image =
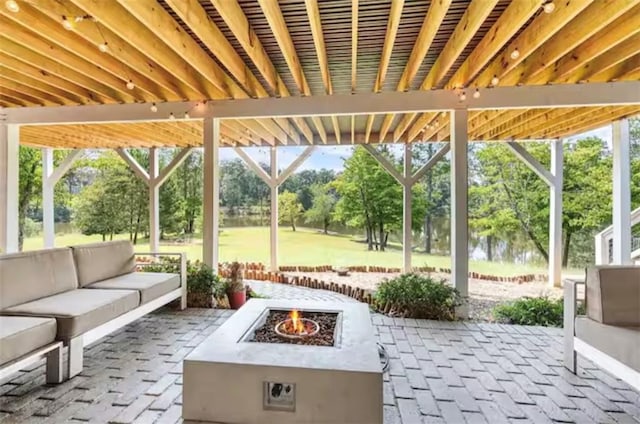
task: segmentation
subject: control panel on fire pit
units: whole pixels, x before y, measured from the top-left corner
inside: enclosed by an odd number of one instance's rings
[[[295,412],[295,383],[273,382],[264,382],[264,397],[263,408],[270,410],[290,411]]]

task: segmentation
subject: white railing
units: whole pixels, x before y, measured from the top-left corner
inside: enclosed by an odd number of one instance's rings
[[[613,229],[612,225],[599,232],[595,237],[595,242],[596,264],[598,265],[611,263],[612,259]],[[632,259],[640,257],[640,242],[637,238],[633,238],[631,250],[632,252]],[[630,218],[631,226],[633,226],[640,223],[640,207],[631,212]]]

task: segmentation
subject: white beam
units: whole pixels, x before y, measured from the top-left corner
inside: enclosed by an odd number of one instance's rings
[[[613,122],[613,239],[613,264],[623,265],[631,263],[631,227],[630,214],[631,216],[630,189],[631,178],[630,169],[630,144],[629,123],[627,119]]]
[[[54,151],[50,148],[45,148],[41,150],[42,156],[42,196],[43,230],[43,248],[53,248],[55,243],[54,191],[56,181],[54,181],[52,177],[54,170],[54,163],[53,159]]]
[[[60,164],[55,168],[51,174],[50,179],[54,184],[58,182],[69,170],[76,160],[80,158],[83,152],[83,150],[78,149],[70,151]]]
[[[403,186],[405,182],[404,177],[395,167],[390,161],[379,152],[371,145],[366,144],[362,146],[387,170],[387,172]]]
[[[412,240],[412,182],[412,152],[411,145],[408,143],[404,145],[404,167],[403,165],[404,176],[402,185],[403,187],[403,272],[407,273],[411,272]]]
[[[468,251],[468,139],[468,111],[463,109],[458,109],[451,112],[451,183],[451,277],[454,286],[464,298],[468,296],[468,264],[469,260]],[[465,305],[457,311],[457,316],[464,317],[468,316],[468,309]]]
[[[192,147],[186,147],[179,151],[177,155],[173,158],[171,162],[167,165],[160,171],[158,176],[155,180],[155,183],[159,186],[163,185],[164,183],[173,173],[188,157],[192,153],[193,149]]]
[[[220,126],[220,122],[218,119],[208,118],[204,120],[203,130],[204,160],[203,209],[203,262],[213,268],[217,270],[219,261],[219,179],[220,175],[219,162]]]
[[[19,183],[19,127],[16,125],[9,125],[4,121],[4,117],[0,116],[0,253],[11,253],[19,251],[18,229],[19,219],[18,221]]]
[[[280,185],[284,183],[288,179],[292,173],[296,171],[301,164],[312,154],[316,146],[309,146],[303,151],[301,155],[296,158],[277,178],[277,184]]]
[[[379,93],[338,94],[321,96],[223,100],[209,101],[206,106],[199,102],[166,102],[157,104],[158,112],[152,112],[148,104],[143,103],[131,104],[35,107],[13,108],[6,110],[8,123],[29,124],[120,122],[129,121],[164,121],[171,112],[177,116],[187,110],[193,119],[202,119],[206,117],[227,118],[261,118],[281,116],[318,116],[395,113],[451,110],[456,108],[479,109],[512,109],[556,106],[563,107],[627,105],[640,103],[640,82],[636,81],[619,82],[499,87],[483,90],[479,100],[470,96],[465,102],[460,102],[457,95],[451,90],[437,90],[400,92],[390,91]]]
[[[272,177],[256,162],[240,147],[234,147],[234,150],[238,155],[254,172],[259,177],[270,187],[272,183]]]
[[[450,151],[450,144],[447,143],[440,149],[418,170],[411,176],[412,184],[414,184],[418,181],[439,161]]]
[[[116,149],[117,154],[121,157],[133,172],[148,185],[150,184],[150,178],[147,172],[136,160],[127,150],[123,149]]]
[[[277,150],[275,147],[271,147],[270,152],[270,160],[271,182],[270,186],[271,192],[270,229],[270,267],[271,271],[278,271],[278,223],[279,219],[278,202],[278,186],[277,182],[278,178],[278,171]]]
[[[148,185],[149,191],[149,237],[150,251],[156,254],[159,250],[160,220],[159,213],[159,192],[160,186],[156,180],[158,177],[159,160],[158,149],[154,147],[149,149],[149,178],[150,180]]]
[[[507,142],[506,144],[514,153],[517,157],[521,159],[526,166],[527,166],[541,178],[549,187],[553,187],[554,183],[554,175],[550,172],[534,157],[523,147],[519,144],[514,142]]]
[[[550,286],[561,287],[562,281],[562,240],[563,206],[563,140],[557,140],[550,143],[551,153],[551,172],[553,176],[552,184],[550,186],[549,247],[548,254],[549,260],[548,281]]]

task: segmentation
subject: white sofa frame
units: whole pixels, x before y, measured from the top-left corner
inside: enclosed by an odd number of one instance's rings
[[[0,384],[8,381],[11,376],[30,365],[43,359],[46,361],[46,383],[51,384],[57,384],[63,382],[63,358],[62,354],[63,342],[56,341],[48,344],[20,357],[13,360],[3,365],[0,369]]]
[[[64,371],[66,376],[70,378],[80,373],[83,368],[83,349],[87,346],[107,335],[129,324],[147,314],[167,304],[176,299],[181,298],[180,310],[184,310],[187,306],[187,274],[186,255],[182,253],[154,252],[155,253],[143,252],[136,252],[134,256],[150,256],[154,257],[169,256],[179,256],[180,278],[180,287],[160,297],[142,305],[134,309],[84,333],[75,337],[67,342],[68,350],[68,360]],[[148,264],[146,263],[136,263],[139,264]]]
[[[640,391],[640,373],[579,338],[575,334],[575,319],[577,315],[577,289],[578,285],[585,285],[585,281],[581,280],[565,279],[563,283],[564,289],[564,363],[565,367],[575,374],[577,370],[577,354],[579,354],[595,363],[599,367],[625,382],[631,386],[636,390]]]

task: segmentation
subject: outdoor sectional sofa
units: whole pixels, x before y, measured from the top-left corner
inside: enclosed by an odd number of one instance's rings
[[[144,256],[180,255],[180,274],[136,272],[136,259],[132,244],[126,240],[12,254],[0,255],[0,380],[31,363],[46,356],[47,382],[56,383],[82,372],[84,347],[121,327],[180,297],[182,310],[186,307],[186,259],[184,254],[156,253],[145,253]],[[68,359],[64,365],[62,361],[62,347],[68,347]]]
[[[640,391],[640,266],[600,266],[587,268],[585,282],[570,280],[564,280],[564,292],[565,366],[575,374],[577,353],[592,361],[599,367],[611,373]],[[577,315],[577,286],[585,283],[585,299],[586,315]]]

